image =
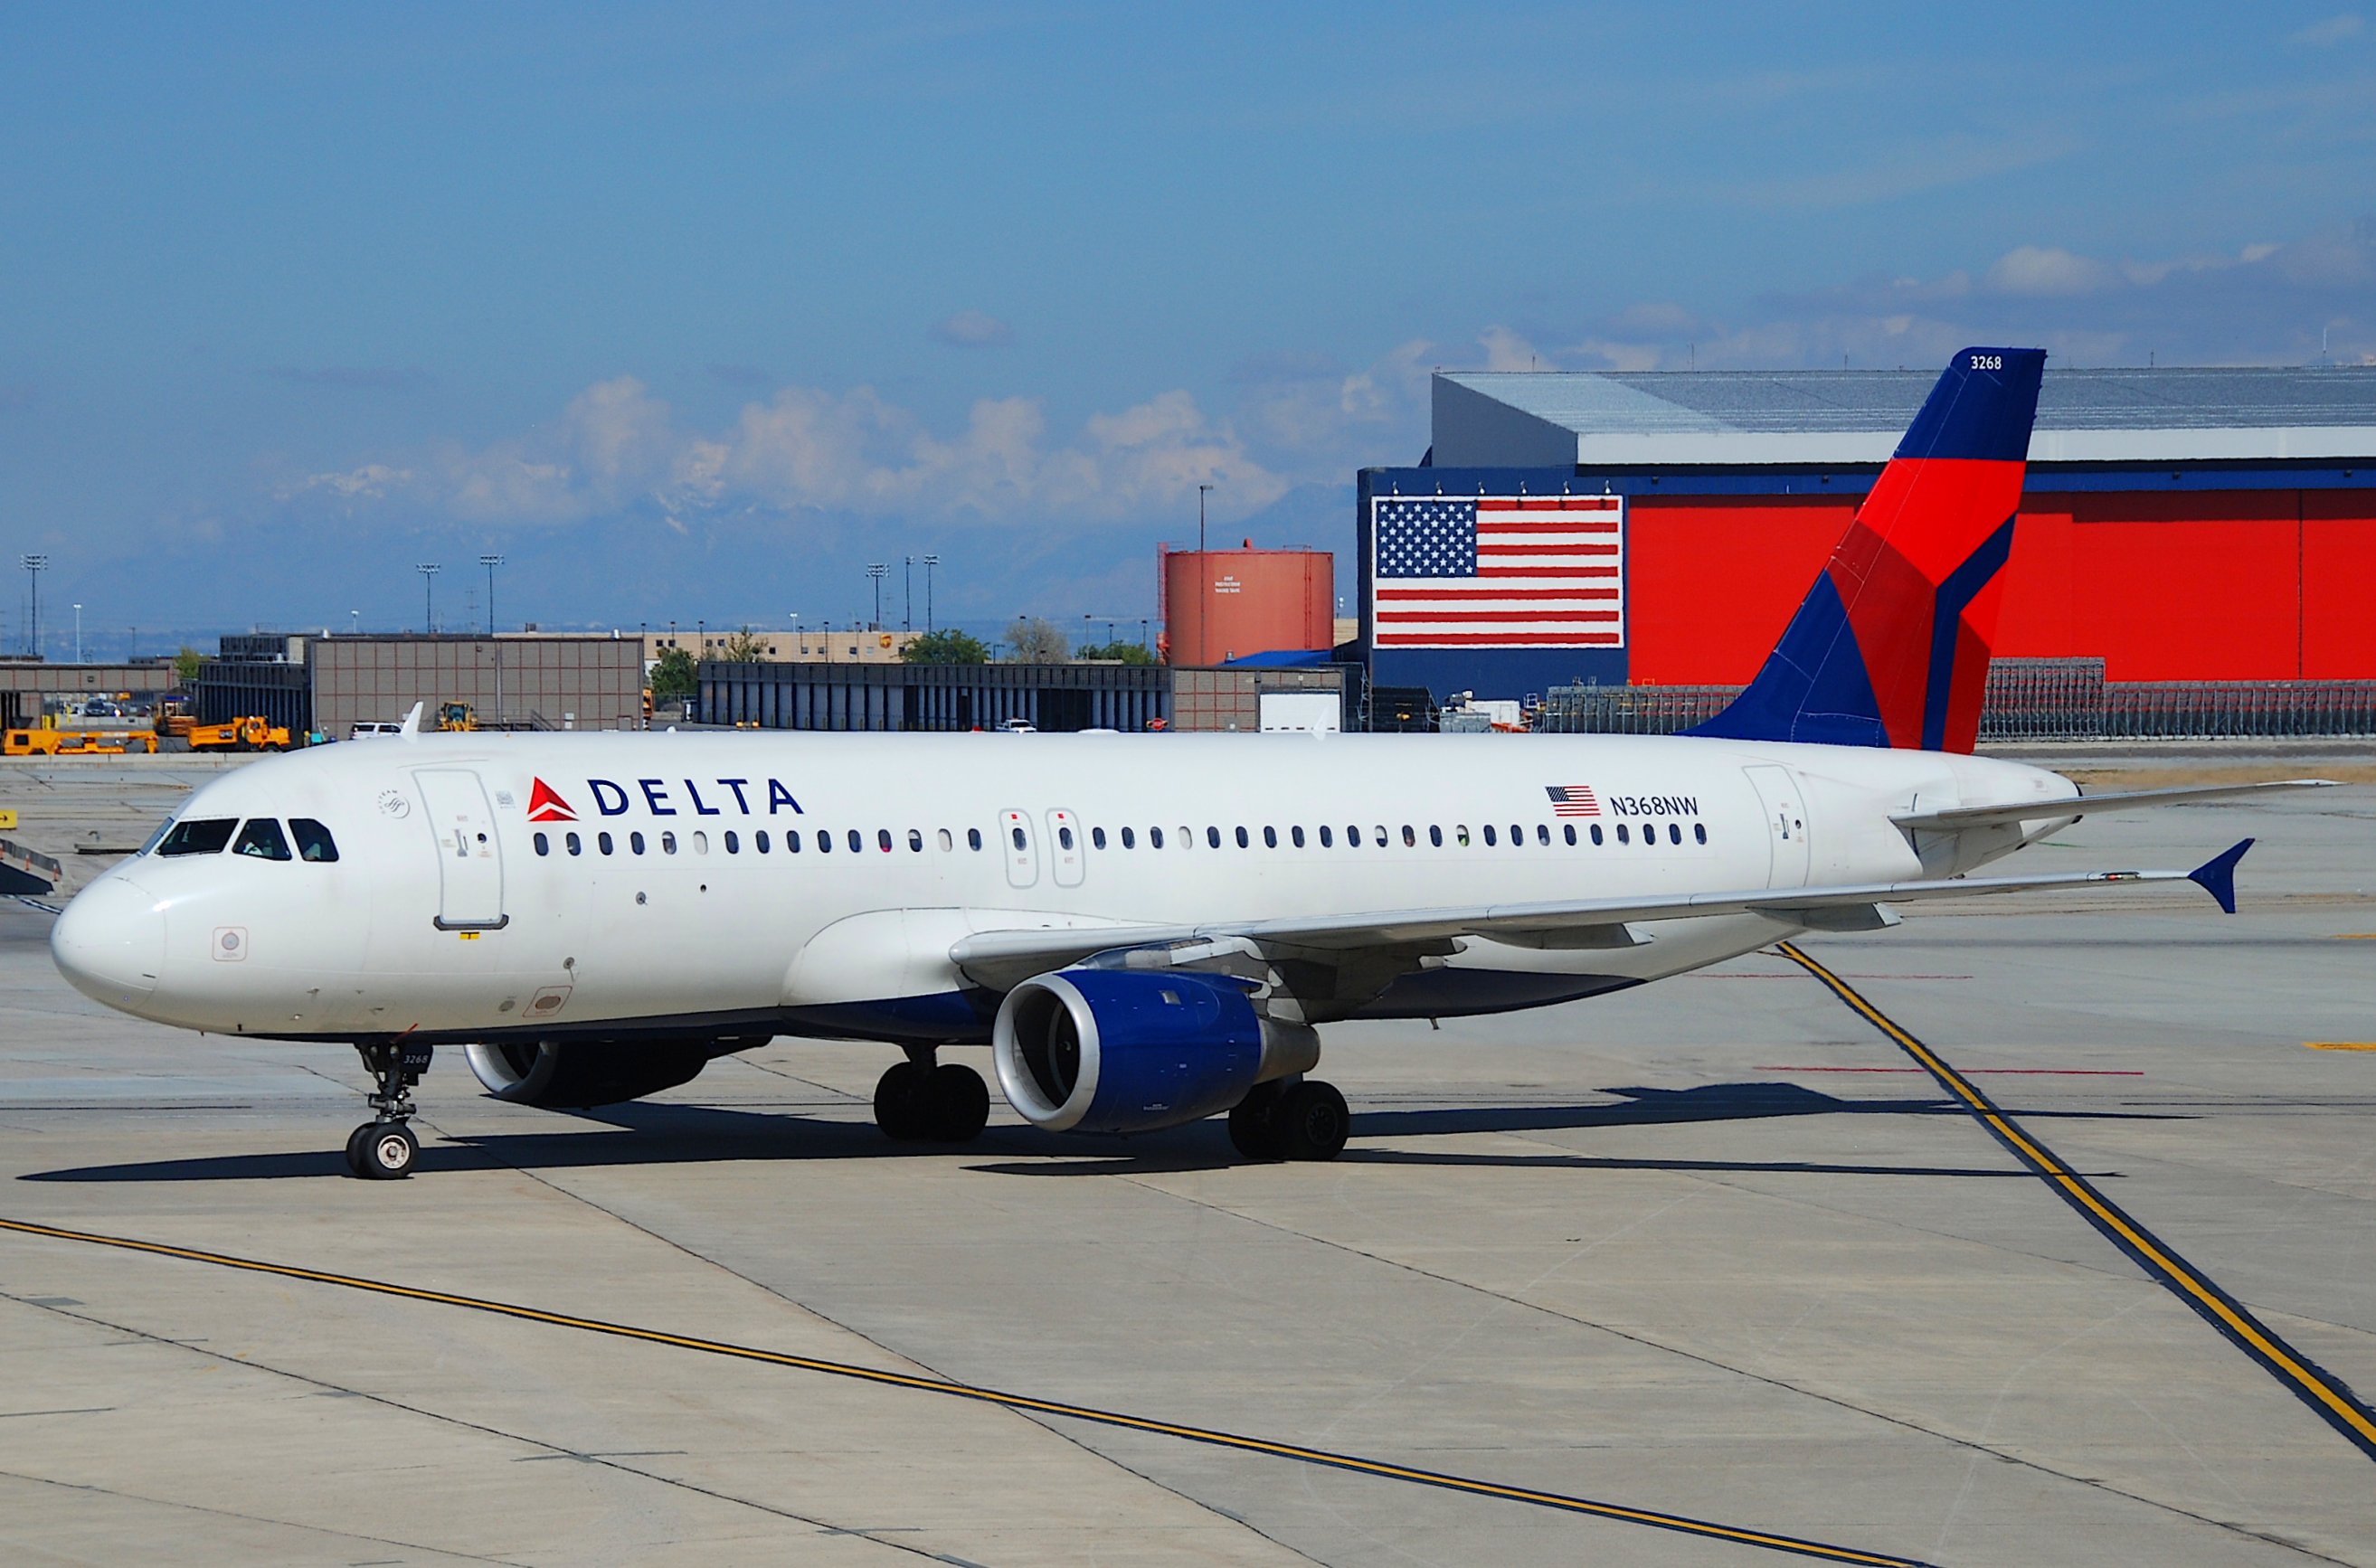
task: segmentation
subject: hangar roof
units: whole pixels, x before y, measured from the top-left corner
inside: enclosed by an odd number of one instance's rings
[[[1937,377],[1928,370],[1667,373],[1437,373],[1432,381],[1434,461],[1439,467],[1874,464],[1885,461]],[[2049,370],[2044,380],[2030,456],[2034,462],[2170,462],[2193,460],[2376,458],[2376,367]]]

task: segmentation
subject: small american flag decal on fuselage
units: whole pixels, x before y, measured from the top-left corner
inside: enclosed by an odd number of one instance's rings
[[[1600,815],[1600,808],[1594,791],[1589,786],[1550,786],[1545,788],[1556,817],[1585,817]]]

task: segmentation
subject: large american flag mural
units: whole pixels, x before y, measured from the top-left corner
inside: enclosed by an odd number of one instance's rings
[[[1621,647],[1624,646],[1623,499],[1615,496],[1392,497],[1372,497],[1372,643],[1378,647]]]

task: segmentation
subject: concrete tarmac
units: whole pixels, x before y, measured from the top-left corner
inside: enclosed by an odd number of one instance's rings
[[[505,1563],[812,1562],[1752,1564],[1785,1555],[1719,1532],[1777,1532],[1855,1554],[1945,1563],[2376,1564],[2376,1462],[2030,1173],[1886,1037],[1795,963],[1766,954],[1625,995],[1491,1020],[1334,1028],[1325,1070],[1355,1108],[1355,1146],[1331,1166],[1236,1164],[1217,1123],[1127,1142],[1044,1137],[999,1107],[981,1142],[954,1152],[884,1142],[867,1111],[887,1050],[783,1039],[650,1101],[577,1117],[500,1105],[446,1056],[423,1081],[421,1173],[400,1184],[350,1180],[338,1153],[365,1085],[351,1053],[152,1028],[86,1004],[49,967],[46,915],[0,899],[0,1218],[137,1239],[1089,1407],[1707,1522],[1697,1535],[445,1303],[19,1232],[0,1232],[0,1561]],[[2161,887],[1912,909],[1898,931],[1804,939],[1803,950],[1978,1084],[2050,1151],[2338,1384],[2376,1396],[2376,1051],[2304,1047],[2376,1043],[2376,786],[2091,820],[2016,858],[2019,867],[2189,866],[2250,833],[2239,916]],[[144,834],[188,778],[124,764],[50,769],[20,838],[64,859],[74,832]],[[2092,767],[2196,766],[2166,752]]]

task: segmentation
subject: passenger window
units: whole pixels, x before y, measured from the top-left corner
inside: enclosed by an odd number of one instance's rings
[[[982,836],[978,828],[969,828],[967,835],[969,849],[975,851],[980,851],[982,848]]]
[[[1523,847],[1525,840],[1524,827],[1520,825],[1512,825],[1510,831],[1510,843],[1512,848]]]
[[[564,841],[568,853],[574,857],[583,855],[583,843],[579,834],[572,830],[564,836]]]
[[[1218,849],[1221,841],[1218,826],[1208,826],[1206,832],[1206,837],[1208,847]]]
[[[1461,824],[1455,826],[1455,840],[1456,847],[1465,849],[1471,846],[1470,831],[1467,825]]]
[[[1429,830],[1429,834],[1432,846],[1441,848],[1443,843],[1443,835],[1440,826],[1432,825]]]
[[[1356,826],[1348,825],[1347,831],[1347,842],[1348,847],[1356,848],[1360,847],[1362,841],[1360,829]]]
[[[1179,847],[1185,849],[1193,849],[1194,836],[1193,828],[1182,824],[1176,831]]]
[[[1416,848],[1416,834],[1412,826],[1407,824],[1402,826],[1402,837],[1406,848]]]
[[[628,840],[631,852],[639,856],[645,854],[647,847],[645,837],[640,831],[630,832]]]
[[[1318,828],[1318,838],[1321,847],[1325,849],[1333,847],[1332,842],[1332,830],[1330,826],[1324,825]]]
[[[833,848],[833,839],[829,830],[816,830],[816,850],[821,853],[829,853]]]
[[[1680,825],[1669,823],[1668,829],[1669,840],[1671,845],[1680,845],[1681,841],[1681,832]]]
[[[613,854],[614,841],[611,833],[605,831],[597,834],[597,845],[600,853],[606,856]]]
[[[1483,843],[1488,847],[1496,847],[1498,843],[1496,827],[1490,824],[1486,824],[1482,829]]]
[[[732,830],[726,830],[722,836],[723,848],[728,854],[735,854],[740,852],[740,841],[738,834]]]
[[[954,837],[950,829],[943,828],[938,831],[939,848],[944,852],[952,852],[954,848]]]
[[[660,836],[660,846],[663,853],[671,855],[677,853],[678,848],[676,837],[672,830],[664,830]]]
[[[173,825],[160,841],[156,852],[160,857],[219,854],[230,844],[238,819],[187,819]]]
[[[1064,849],[1072,849],[1075,846],[1074,833],[1069,826],[1060,824],[1058,829],[1058,837],[1060,847]]]
[[[920,830],[910,828],[908,835],[909,847],[912,852],[921,853],[924,848],[923,837]]]
[[[1243,826],[1240,826],[1235,828],[1234,836],[1237,846],[1241,849],[1250,848],[1250,841],[1247,829]]]
[[[847,844],[850,853],[861,852],[863,841],[860,830],[850,829],[846,832]]]
[[[290,821],[290,828],[300,860],[311,862],[336,862],[339,857],[333,837],[326,826],[315,819],[296,818]]]
[[[1707,841],[1707,833],[1704,824],[1695,824],[1693,829],[1695,840],[1698,844],[1705,845]]]
[[[1590,826],[1590,836],[1592,843],[1597,846],[1604,844],[1604,833],[1601,825],[1595,824]]]
[[[1019,826],[1011,829],[1012,847],[1018,851],[1027,849],[1027,841],[1024,830]]]
[[[1158,826],[1151,826],[1148,831],[1148,839],[1150,848],[1159,849],[1163,848],[1163,830]]]
[[[1135,830],[1131,827],[1125,826],[1120,830],[1120,839],[1122,847],[1125,849],[1135,849]]]
[[[890,853],[894,847],[893,834],[887,829],[877,829],[878,849],[882,852]]]
[[[235,854],[272,861],[289,861],[291,855],[279,824],[272,818],[249,819],[232,848]]]
[[[709,847],[707,831],[697,830],[690,835],[691,847],[695,853],[707,854]]]
[[[1389,838],[1387,829],[1384,825],[1376,825],[1373,829],[1373,835],[1378,848],[1389,848]]]
[[[1549,847],[1551,840],[1548,825],[1538,824],[1537,827],[1537,841],[1539,846]]]
[[[1304,829],[1300,826],[1295,826],[1290,828],[1290,837],[1292,844],[1295,848],[1301,849],[1305,847],[1305,836]]]
[[[1615,834],[1618,844],[1623,845],[1629,842],[1629,832],[1627,825],[1621,823],[1615,826]]]
[[[541,830],[532,835],[533,847],[536,854],[540,856],[547,856],[550,852],[550,842],[547,835]]]
[[[1101,850],[1106,848],[1106,837],[1105,830],[1099,826],[1091,829],[1091,839],[1093,847]]]
[[[1578,837],[1574,825],[1572,823],[1563,825],[1562,828],[1565,843],[1570,847],[1575,847],[1578,841]]]
[[[1263,830],[1263,837],[1266,848],[1275,849],[1277,846],[1277,837],[1275,827],[1266,825]]]

